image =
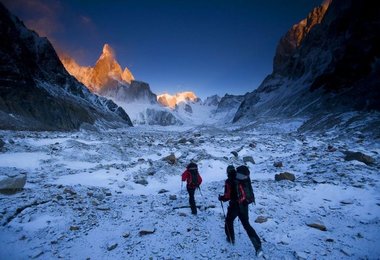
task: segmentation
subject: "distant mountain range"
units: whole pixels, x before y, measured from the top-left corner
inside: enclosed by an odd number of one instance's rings
[[[110,100],[93,94],[66,71],[49,41],[45,38],[41,38],[34,32],[27,29],[21,21],[13,15],[0,2],[0,121],[0,129],[29,130],[67,130],[78,129],[85,124],[109,127],[115,127],[125,125],[132,125],[129,117],[123,109]]]
[[[136,81],[128,68],[122,68],[115,58],[115,53],[109,45],[105,44],[98,60],[93,67],[82,67],[72,58],[63,54],[59,58],[48,40],[27,29],[19,19],[9,13],[4,6],[0,3],[0,76],[0,129],[65,130],[77,129],[86,124],[111,126],[139,124],[178,125],[185,123],[227,123],[231,122],[248,123],[261,118],[274,117],[316,117],[328,113],[341,113],[349,111],[361,111],[380,110],[380,10],[378,2],[363,2],[352,0],[334,0],[325,2],[311,11],[306,18],[293,26],[279,41],[273,61],[273,72],[265,78],[257,89],[244,95],[211,96],[203,102],[191,91],[173,94],[157,95],[151,91],[149,84],[141,81]]]

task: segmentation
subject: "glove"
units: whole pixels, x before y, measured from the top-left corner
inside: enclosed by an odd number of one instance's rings
[[[218,198],[219,201],[223,201],[223,198],[222,200],[223,196],[221,195],[219,195]]]

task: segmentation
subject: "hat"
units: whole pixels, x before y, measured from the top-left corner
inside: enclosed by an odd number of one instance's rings
[[[192,162],[188,164],[186,168],[189,170],[197,170],[198,168],[196,163]]]
[[[227,170],[227,174],[236,173],[235,167],[232,165],[228,165],[226,172]]]

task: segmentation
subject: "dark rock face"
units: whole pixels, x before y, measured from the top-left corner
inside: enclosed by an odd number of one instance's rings
[[[167,111],[161,110],[150,109],[146,109],[145,114],[146,119],[145,117],[146,123],[147,121],[149,125],[159,125],[163,126],[178,125],[182,125],[183,123],[179,120],[171,113]]]
[[[132,80],[130,86],[126,85],[121,85],[117,91],[103,92],[106,96],[113,96],[118,100],[129,103],[137,101],[140,102],[144,102],[152,104],[157,104],[157,96],[151,90],[149,84],[141,81]]]
[[[46,38],[41,38],[35,33],[27,29],[19,19],[9,13],[4,6],[0,4],[0,59],[0,129],[43,130],[65,130],[78,129],[82,123],[93,124],[100,121],[109,124],[123,124],[132,125],[127,114],[110,101],[92,94],[80,83],[66,72],[53,47]]]
[[[274,61],[274,72],[265,79],[258,89],[246,95],[234,118],[234,122],[241,120],[249,120],[264,116],[280,116],[313,115],[317,113],[380,110],[380,58],[380,5],[376,2],[368,2],[349,0],[333,0],[326,11],[324,6],[315,9],[310,13],[307,19],[292,28],[284,38],[280,41]]]

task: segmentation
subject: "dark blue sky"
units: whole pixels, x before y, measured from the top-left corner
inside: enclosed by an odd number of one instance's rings
[[[254,90],[272,70],[272,62],[278,41],[292,25],[305,18],[312,8],[321,4],[323,0],[260,0],[203,1],[157,0],[153,1],[137,0],[132,1],[66,0],[1,0],[11,11],[25,21],[26,25],[34,29],[51,40],[55,48],[72,56],[80,65],[93,66],[101,53],[104,43],[108,43],[115,50],[118,61],[123,68],[127,66],[132,72],[137,80],[147,81],[156,94],[167,92],[171,93],[192,90],[202,99],[213,94],[242,94]]]

